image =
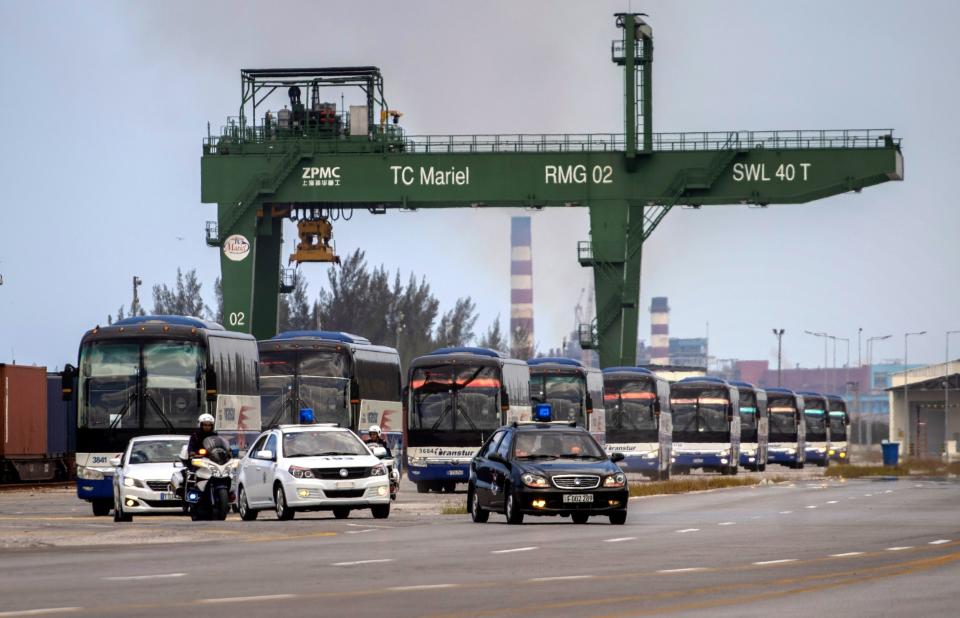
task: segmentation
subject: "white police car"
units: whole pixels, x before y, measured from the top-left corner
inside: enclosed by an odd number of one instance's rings
[[[239,475],[238,506],[243,520],[254,520],[260,510],[273,509],[280,520],[291,520],[297,511],[332,511],[337,519],[347,518],[352,510],[370,509],[374,518],[388,518],[390,510],[390,494],[388,468],[379,458],[387,456],[385,449],[374,447],[377,456],[350,430],[329,424],[283,425],[260,435],[241,462]]]

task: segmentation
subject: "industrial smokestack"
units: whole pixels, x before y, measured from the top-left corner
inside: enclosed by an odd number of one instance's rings
[[[519,216],[511,218],[511,317],[510,321],[511,345],[514,354],[522,357],[523,353],[532,357],[534,336],[532,266],[531,218]]]
[[[651,304],[651,363],[665,365],[670,364],[669,351],[669,310],[667,297],[653,297]]]

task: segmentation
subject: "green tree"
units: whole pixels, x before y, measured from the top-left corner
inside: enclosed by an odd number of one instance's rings
[[[164,284],[153,285],[154,307],[153,314],[158,315],[180,315],[201,317],[209,314],[209,308],[204,304],[201,292],[202,285],[197,278],[196,269],[192,269],[185,274],[178,267],[176,281],[172,288]]]
[[[500,317],[498,316],[490,326],[479,342],[479,346],[496,350],[502,353],[509,353],[509,348],[502,332]]]
[[[307,296],[307,282],[301,271],[295,270],[293,277],[294,290],[289,294],[280,295],[278,321],[279,331],[284,332],[294,330],[306,330],[315,328],[314,313],[314,305],[309,302]]]
[[[452,309],[443,314],[437,327],[436,341],[437,347],[462,346],[468,345],[474,338],[474,329],[477,319],[475,304],[470,297],[458,299]]]

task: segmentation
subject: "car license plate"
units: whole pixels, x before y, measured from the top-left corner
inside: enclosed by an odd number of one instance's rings
[[[695,458],[691,461],[693,461],[693,463],[703,463],[703,458]]]
[[[447,473],[448,476],[462,476],[464,475],[464,471],[459,469],[456,469],[452,470],[448,470]]]
[[[352,489],[353,487],[353,483],[349,481],[338,481],[336,484],[337,489]]]
[[[592,503],[594,499],[593,494],[563,494],[563,503]]]

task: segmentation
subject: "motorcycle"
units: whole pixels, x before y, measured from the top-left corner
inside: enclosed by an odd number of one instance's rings
[[[184,513],[190,515],[193,521],[204,520],[224,520],[229,512],[233,501],[234,479],[241,460],[233,457],[229,443],[221,436],[211,436],[205,439],[197,457],[188,460],[186,451],[181,454],[186,473],[179,472],[173,475],[171,481],[175,490],[183,499]]]
[[[400,482],[400,474],[398,470],[394,459],[387,457],[387,453],[386,449],[378,445],[372,445],[370,449],[373,455],[379,458],[387,468],[389,477],[389,487],[391,500],[395,501],[399,492]]]

